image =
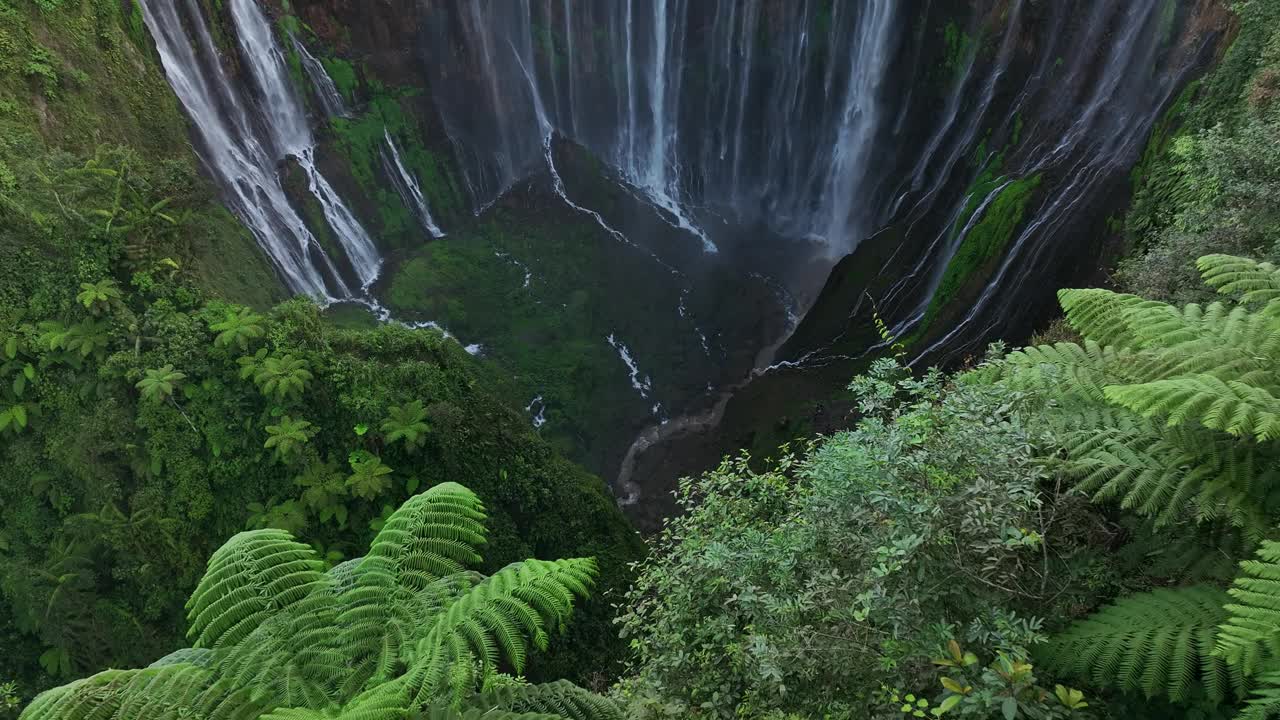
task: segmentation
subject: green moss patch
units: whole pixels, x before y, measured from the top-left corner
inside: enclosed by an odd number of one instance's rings
[[[1005,249],[1023,220],[1028,202],[1041,181],[1041,176],[1037,175],[1010,181],[990,203],[981,217],[964,238],[956,253],[947,266],[920,327],[928,328],[940,311],[952,302],[974,273],[985,266]],[[972,216],[972,211],[968,211],[957,224],[961,232]],[[974,193],[979,205],[988,195]],[[998,186],[1005,179],[999,178],[986,181]]]

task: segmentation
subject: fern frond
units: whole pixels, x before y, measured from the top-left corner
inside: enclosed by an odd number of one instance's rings
[[[1238,528],[1211,523],[1179,528],[1177,533],[1170,533],[1154,526],[1152,522],[1121,519],[1129,541],[1117,551],[1117,559],[1121,561],[1121,567],[1132,569],[1152,578],[1175,584],[1211,583],[1224,585],[1229,584],[1238,567],[1235,558],[1250,553],[1256,546],[1256,540],[1252,541]]]
[[[1140,308],[1151,309],[1170,308],[1166,304],[1147,300],[1134,295],[1116,293],[1099,289],[1065,289],[1059,291],[1058,296],[1065,313],[1068,324],[1087,339],[1102,345],[1135,348],[1140,346],[1141,329],[1132,324],[1132,315],[1128,311]]]
[[[154,668],[180,664],[188,664],[206,668],[213,667],[215,653],[211,650],[200,648],[183,648],[175,651],[153,662],[148,668]]]
[[[1266,655],[1280,656],[1280,542],[1264,541],[1257,551],[1254,559],[1240,562],[1241,571],[1228,591],[1235,602],[1226,606],[1229,617],[1220,628],[1217,643],[1217,654],[1251,674],[1257,671]]]
[[[1220,430],[1236,436],[1254,437],[1259,443],[1280,438],[1280,401],[1265,389],[1237,381],[1225,381],[1210,375],[1194,375],[1179,378],[1129,385],[1109,386],[1104,392],[1109,401],[1130,409],[1146,417],[1165,416],[1170,426],[1191,422],[1198,422],[1208,428]]]
[[[248,692],[231,690],[226,684],[216,682],[210,671],[191,665],[171,665],[165,667],[130,671],[109,670],[43,694],[34,700],[22,715],[23,720],[177,720],[181,718],[216,718],[220,720],[247,720],[257,717],[263,707]]]
[[[622,720],[623,716],[619,708],[609,700],[564,681],[545,684],[509,686],[481,693],[468,701],[471,706],[522,712],[545,712],[569,720]]]
[[[1053,398],[1063,400],[1078,398],[1083,401],[1104,402],[1103,388],[1109,385],[1129,383],[1146,378],[1133,373],[1135,358],[1132,353],[1112,346],[1105,347],[1088,339],[1083,346],[1073,343],[1060,343],[1050,346],[1027,347],[1009,354],[1003,365],[1002,376],[1007,384],[1014,389],[1040,391]]]
[[[1236,715],[1235,720],[1270,720],[1280,715],[1280,669],[1271,669],[1258,674],[1255,679],[1256,685],[1246,703],[1245,707]]]
[[[1089,340],[1102,345],[1114,345],[1145,356],[1130,361],[1139,380],[1155,380],[1188,374],[1208,374],[1225,379],[1242,379],[1258,374],[1250,381],[1257,385],[1275,387],[1278,381],[1273,367],[1280,356],[1280,325],[1274,317],[1249,312],[1246,308],[1216,303],[1206,306],[1192,304],[1179,309],[1167,304],[1097,289],[1091,290],[1063,290],[1059,294],[1069,322]]]
[[[476,549],[485,543],[484,512],[483,504],[471,491],[455,483],[442,483],[410,499],[395,511],[372,542],[369,553],[360,564],[361,572],[383,572],[393,574],[408,587],[420,588],[437,578],[464,570],[466,565],[478,564],[481,559]]]
[[[187,604],[189,627],[188,635],[196,648],[213,648],[238,643],[260,624],[284,609],[304,598],[317,586],[323,576],[323,564],[310,546],[297,542],[286,530],[264,529],[237,534],[216,551],[209,561],[207,570]]]
[[[1100,687],[1143,693],[1147,698],[1165,694],[1174,703],[1186,698],[1198,682],[1210,698],[1220,702],[1232,695],[1241,696],[1248,690],[1244,676],[1213,653],[1217,624],[1227,615],[1222,606],[1228,595],[1212,586],[1194,586],[1175,590],[1163,589],[1129,596],[1075,623],[1036,652],[1038,661],[1050,672],[1079,679]]]
[[[1159,529],[1190,517],[1199,522],[1224,520],[1255,538],[1262,536],[1269,527],[1268,512],[1280,483],[1280,474],[1274,456],[1265,448],[1242,443],[1210,431],[1158,426],[1145,421],[1139,424],[1118,423],[1111,428],[1087,429],[1062,436],[1067,457],[1062,466],[1067,475],[1077,481],[1079,490],[1090,494],[1095,502],[1112,502],[1151,520]]]
[[[1280,269],[1274,265],[1245,258],[1218,254],[1200,257],[1196,263],[1204,282],[1224,295],[1237,295],[1243,303],[1265,305],[1280,298]]]
[[[339,687],[351,671],[349,654],[342,645],[338,627],[341,602],[332,589],[332,578],[325,577],[314,588],[309,596],[261,623],[242,642],[226,650],[215,666],[219,675],[237,686],[251,686],[274,707],[307,707],[320,708],[343,699]]]
[[[507,566],[456,599],[433,622],[417,648],[415,665],[410,672],[418,701],[425,702],[450,695],[457,698],[474,691],[483,677],[494,672],[498,660],[505,659],[518,673],[523,672],[529,644],[544,651],[548,642],[548,628],[560,629],[572,613],[575,596],[585,597],[594,583],[597,567],[593,559],[570,559],[554,561],[529,560]]]

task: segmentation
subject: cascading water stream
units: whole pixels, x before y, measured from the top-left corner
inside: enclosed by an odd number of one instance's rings
[[[221,186],[232,209],[240,216],[291,290],[329,301],[351,294],[335,267],[299,215],[294,211],[276,173],[276,161],[250,117],[246,103],[224,73],[201,9],[191,0],[172,2],[142,0],[143,17],[157,46],[168,80],[188,113],[201,146],[199,156]]]
[[[231,13],[237,32],[237,40],[248,63],[250,72],[262,96],[262,105],[268,131],[279,157],[291,156],[297,160],[307,177],[310,191],[320,204],[327,222],[345,253],[364,291],[377,279],[383,261],[372,239],[352,212],[316,166],[314,156],[315,141],[300,100],[290,79],[283,53],[276,41],[269,22],[255,0],[230,0]]]
[[[1064,231],[1078,209],[1110,174],[1123,171],[1141,150],[1161,108],[1167,106],[1180,84],[1181,73],[1170,71],[1151,83],[1133,68],[1157,68],[1164,3],[1159,0],[1135,0],[1122,6],[1098,5],[1088,17],[1087,36],[1095,40],[1118,25],[1122,31],[1104,46],[1101,66],[1095,59],[1078,53],[1070,56],[1066,70],[1065,101],[1057,100],[1040,112],[1048,119],[1065,121],[1066,127],[1057,138],[1038,143],[1011,176],[1030,177],[1066,165],[1062,173],[1067,180],[1051,190],[1026,225],[1017,232],[998,267],[964,315],[919,355],[926,356],[951,346],[960,335],[983,336],[993,332],[1011,313],[991,307],[999,303],[1007,307],[1037,267],[1043,267],[1055,245],[1053,238]],[[1146,96],[1146,102],[1133,110],[1132,98]],[[974,326],[985,317],[992,318],[976,332]],[[999,195],[996,189],[985,202]]]
[[[302,105],[291,86],[282,54],[266,18],[254,0],[231,0],[230,9],[238,43],[260,97],[254,103],[229,79],[219,59],[201,8],[192,0],[181,0],[182,10],[173,2],[142,0],[141,5],[170,82],[183,105],[200,141],[200,156],[228,196],[229,203],[247,225],[291,289],[324,301],[351,299],[358,297],[294,208],[280,182],[278,162],[292,156],[307,177],[309,190],[319,203],[328,224],[343,251],[361,291],[366,290],[378,276],[382,260],[370,236],[315,164],[314,141]]]
[[[290,40],[301,61],[302,66],[327,116],[331,118],[338,117],[350,117],[350,111],[346,106],[346,102],[333,80],[324,67],[295,36],[290,35]]]
[[[417,180],[404,164],[399,148],[388,131],[384,130],[384,147],[382,151],[382,158],[387,174],[392,180],[405,205],[413,211],[425,230],[434,238],[445,238],[445,232],[437,225],[430,212],[428,204]]]

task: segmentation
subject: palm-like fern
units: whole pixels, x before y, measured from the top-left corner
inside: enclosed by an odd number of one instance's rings
[[[349,463],[352,470],[346,481],[346,486],[353,495],[369,500],[373,500],[387,490],[390,484],[393,469],[382,462],[379,457],[361,449],[350,454]]]
[[[229,347],[234,345],[241,350],[247,350],[251,343],[264,336],[265,331],[263,327],[264,319],[261,315],[254,313],[250,308],[241,308],[237,311],[228,310],[224,320],[210,325],[210,330],[217,333],[215,340],[215,347]]]
[[[1062,447],[1061,469],[1096,501],[1116,503],[1164,530],[1189,520],[1242,537],[1248,547],[1269,536],[1280,497],[1280,320],[1280,272],[1274,266],[1226,256],[1208,256],[1198,262],[1206,283],[1239,301],[1177,307],[1102,290],[1065,290],[1059,296],[1070,324],[1085,337],[1084,343],[1029,348],[1008,357],[1002,380],[1008,387],[1049,399],[1037,416]],[[1047,669],[1109,687],[1182,700],[1199,684],[1212,700],[1241,699],[1256,685],[1243,717],[1260,718],[1280,708],[1280,674],[1272,658],[1280,657],[1280,544],[1264,542],[1256,560],[1247,562],[1229,593],[1210,586],[1159,590],[1127,597],[1056,635],[1041,655]]]
[[[394,406],[389,409],[389,417],[381,425],[382,432],[386,434],[386,442],[391,443],[402,440],[411,453],[422,445],[430,428],[426,421],[427,413],[421,401],[415,400],[400,406]]]
[[[1241,294],[1247,303],[1268,303],[1259,311],[1241,304],[1190,305],[1181,308],[1103,290],[1064,290],[1059,295],[1070,324],[1087,339],[1083,345],[1065,344],[1028,349],[1010,356],[1004,380],[1015,388],[1032,390],[1052,398],[1053,406],[1041,415],[1067,451],[1063,466],[1095,500],[1113,501],[1164,526],[1188,517],[1200,521],[1227,521],[1246,530],[1256,541],[1269,529],[1268,513],[1280,495],[1280,340],[1280,295],[1270,293],[1279,280],[1273,267],[1237,258],[1210,255],[1199,262],[1207,282],[1227,294]]]
[[[275,458],[282,460],[287,460],[312,438],[317,433],[312,424],[303,418],[295,419],[285,414],[280,420],[278,424],[265,426],[268,437],[263,448],[273,450]]]
[[[1195,686],[1202,685],[1207,695],[1216,701],[1244,694],[1248,688],[1243,672],[1213,654],[1218,625],[1227,615],[1222,606],[1227,597],[1223,591],[1209,586],[1196,586],[1176,590],[1164,589],[1129,596],[1054,635],[1050,643],[1036,653],[1045,669],[1060,675],[1077,678],[1099,686],[1141,693],[1148,697],[1164,695],[1175,702],[1187,698]]]
[[[306,385],[313,377],[306,360],[287,354],[277,356],[267,357],[253,370],[253,380],[263,394],[267,397],[281,403],[300,397]]]
[[[567,622],[575,597],[585,595],[593,582],[595,563],[587,559],[514,563],[487,578],[464,568],[479,561],[478,549],[484,542],[484,511],[476,496],[459,485],[446,482],[411,499],[391,515],[370,546],[369,555],[324,572],[315,552],[279,529],[240,533],[215,553],[188,606],[194,648],[170,655],[145,670],[108,671],[40,695],[22,716],[24,720],[167,720],[171,718],[309,720],[505,719],[582,720],[620,718],[612,703],[565,683],[540,686],[522,684],[480,692],[496,683],[503,668],[521,672],[530,646],[545,647],[549,634]]]
[[[175,391],[186,377],[184,373],[177,371],[170,363],[160,368],[146,370],[143,379],[136,383],[136,387],[140,390],[143,398],[155,402],[161,402],[171,397]]]
[[[114,305],[122,302],[123,294],[114,280],[110,279],[105,279],[95,283],[81,283],[81,290],[76,297],[77,301],[86,309],[97,315]]]

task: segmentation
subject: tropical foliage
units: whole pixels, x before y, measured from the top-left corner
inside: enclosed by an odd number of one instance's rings
[[[905,696],[937,699],[947,675],[934,660],[956,641],[989,660],[956,667],[955,673],[976,670],[962,704],[977,717],[1012,696],[1031,718],[1061,705],[1056,695],[1037,691],[1027,662],[1030,649],[1045,638],[1026,610],[1040,613],[1071,597],[1073,570],[1058,559],[1074,551],[1064,542],[1050,550],[1044,544],[1077,515],[1069,500],[1048,495],[1041,488],[1050,478],[1033,458],[1041,440],[1017,417],[1021,400],[996,387],[974,385],[953,386],[937,371],[915,379],[892,361],[882,361],[852,385],[864,416],[856,429],[821,441],[802,455],[784,454],[761,471],[745,456],[682,485],[680,497],[689,514],[670,520],[627,598],[627,611],[618,621],[634,652],[633,675],[618,691],[640,717],[730,717],[793,713],[803,717],[862,718],[869,706],[899,718]],[[926,704],[907,713],[940,709]]]
[[[186,604],[191,647],[173,652],[141,670],[110,670],[46,692],[35,699],[21,717],[28,720],[166,720],[170,718],[343,718],[494,717],[603,720],[622,717],[609,701],[566,683],[532,685],[499,671],[523,672],[530,648],[546,649],[550,633],[567,624],[575,598],[587,596],[598,570],[594,560],[526,561],[508,565],[487,578],[467,568],[477,566],[485,536],[483,505],[472,492],[454,483],[442,483],[408,500],[390,516],[363,556],[327,569],[314,550],[284,531],[267,529],[238,533],[212,555],[205,574]]]
[[[370,331],[335,330],[307,301],[295,301],[265,315],[203,298],[177,281],[129,293],[96,314],[68,292],[66,309],[56,320],[21,319],[3,348],[0,425],[7,437],[0,479],[0,606],[15,625],[0,637],[5,646],[3,671],[29,689],[105,667],[142,663],[177,637],[182,596],[195,586],[208,540],[250,527],[285,528],[317,548],[325,562],[336,563],[354,554],[405,499],[454,476],[467,476],[499,527],[486,558],[490,570],[528,555],[558,553],[595,555],[609,572],[607,587],[619,584],[639,545],[599,481],[554,455],[534,434],[525,416],[488,395],[475,379],[486,371],[453,342],[432,331],[389,326]],[[607,629],[608,605],[591,601],[570,634],[595,650],[541,663],[548,672],[584,676],[619,653]],[[250,319],[260,331],[241,344],[216,328],[227,318]],[[134,335],[141,325],[152,339],[140,344]]]
[[[1280,267],[1280,2],[1238,0],[1239,32],[1217,69],[1173,102],[1135,174],[1134,206],[1123,225],[1135,252],[1120,268],[1120,290],[1063,290],[1066,329],[1058,341],[992,355],[956,376],[902,366],[910,350],[876,317],[894,360],[874,363],[848,389],[857,410],[844,431],[762,457],[739,456],[680,484],[681,513],[652,542],[647,559],[602,482],[559,457],[504,400],[512,381],[438,332],[394,326],[347,330],[339,310],[283,297],[263,257],[198,173],[183,120],[147,43],[137,4],[98,0],[0,4],[0,493],[0,717],[50,718],[321,720],[680,717],[850,720],[943,717],[1074,720],[1094,718],[1271,718],[1280,716]],[[582,437],[600,432],[589,397],[639,403],[624,383],[597,397],[573,392],[595,376],[579,338],[597,302],[618,290],[602,275],[586,290],[568,281],[599,265],[572,253],[597,226],[583,217],[542,231],[504,229],[540,209],[507,207],[471,229],[417,249],[388,281],[388,304],[506,339],[493,355],[535,371],[520,382],[552,383],[562,397],[551,413]],[[528,247],[559,260],[538,265],[535,285],[570,287],[569,302],[514,305],[506,288],[531,280],[500,252]],[[378,111],[332,124],[343,151],[379,147],[392,114]],[[661,297],[667,285],[638,275],[634,284]],[[378,161],[370,151],[357,178],[368,185]],[[353,101],[354,67],[335,75]],[[470,268],[487,267],[493,283],[471,283]],[[972,39],[946,35],[949,57]],[[1020,194],[1010,191],[1005,216],[1018,215]],[[438,164],[419,147],[415,167]]]

